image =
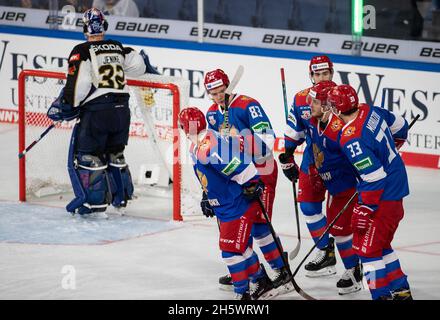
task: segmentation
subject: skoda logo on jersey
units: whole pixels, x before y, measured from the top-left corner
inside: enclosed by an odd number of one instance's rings
[[[216,124],[216,120],[215,120],[214,116],[210,115],[208,118],[209,123],[213,126]]]

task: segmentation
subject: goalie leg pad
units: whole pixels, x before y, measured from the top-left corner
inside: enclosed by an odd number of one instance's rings
[[[102,162],[98,157],[93,155],[80,153],[76,156],[72,167],[69,167],[69,173],[73,189],[76,197],[68,204],[66,208],[68,212],[83,214],[106,211],[110,198],[108,190],[108,184],[106,174],[107,165]]]
[[[126,207],[128,200],[132,199],[134,188],[130,171],[122,151],[115,153],[109,153],[109,165],[108,169],[112,196],[113,196],[112,205],[116,207]]]

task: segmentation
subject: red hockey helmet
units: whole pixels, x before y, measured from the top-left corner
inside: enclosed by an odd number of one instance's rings
[[[228,86],[230,82],[228,77],[224,71],[220,69],[216,69],[205,74],[204,84],[207,91],[214,89],[223,85]]]
[[[314,56],[310,61],[309,68],[309,72],[312,74],[317,71],[322,70],[329,69],[332,73],[333,71],[333,64],[328,56],[324,55],[320,56]]]
[[[201,110],[195,107],[188,107],[180,111],[178,118],[179,118],[179,122],[180,128],[184,131],[186,135],[192,135],[197,134],[206,129],[207,124],[206,123],[205,117]]]
[[[343,113],[352,110],[358,107],[359,101],[357,94],[354,88],[346,84],[337,86],[330,90],[328,94],[327,103],[335,112],[334,108],[339,112]]]
[[[312,99],[317,99],[321,101],[321,105],[324,106],[327,104],[327,100],[328,94],[332,88],[337,86],[336,82],[330,81],[322,81],[310,88],[307,98],[307,102],[310,106],[311,105]]]

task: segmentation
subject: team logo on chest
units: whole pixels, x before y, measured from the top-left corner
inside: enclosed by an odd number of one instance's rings
[[[197,175],[201,185],[204,192],[207,193],[208,189],[207,191],[208,181],[206,175],[205,175],[200,171],[197,168]]]
[[[338,119],[331,124],[331,128],[333,132],[339,131],[342,127],[343,126],[341,121]]]
[[[354,126],[351,126],[347,128],[344,132],[344,136],[346,137],[351,136],[355,133],[356,129]]]
[[[324,154],[316,144],[314,142],[313,147],[313,151],[315,162],[316,168],[319,169],[322,167],[322,164],[324,160]]]

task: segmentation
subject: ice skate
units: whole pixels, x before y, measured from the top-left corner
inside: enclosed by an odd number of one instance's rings
[[[305,269],[307,270],[306,276],[311,278],[317,277],[328,276],[336,274],[336,269],[335,267],[336,263],[334,243],[334,239],[330,237],[329,242],[327,247],[318,251],[317,255],[315,257],[312,261],[305,265]]]
[[[338,281],[336,286],[337,286],[339,295],[343,295],[353,293],[361,290],[363,286],[362,285],[362,276],[363,278],[361,264],[358,264],[358,265],[350,269],[346,270],[339,281]]]

